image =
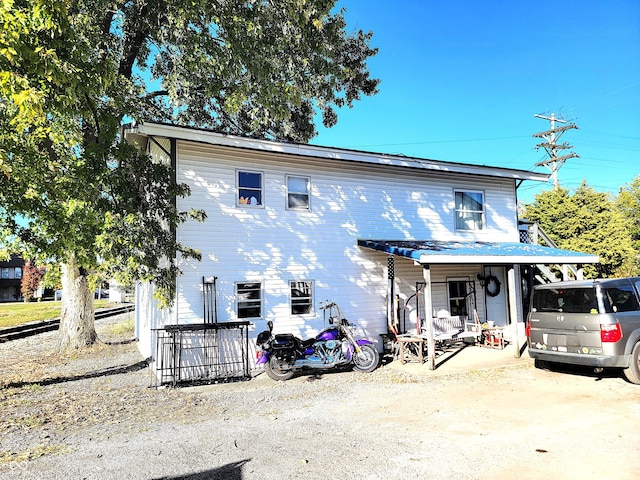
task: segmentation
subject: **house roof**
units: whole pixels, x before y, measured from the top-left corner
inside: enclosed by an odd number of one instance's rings
[[[283,154],[293,155],[348,162],[353,162],[400,167],[446,173],[454,173],[507,178],[519,181],[529,180],[545,182],[550,178],[549,174],[528,171],[482,165],[477,165],[428,159],[344,149],[306,144],[300,144],[257,139],[222,134],[210,130],[156,123],[149,123],[145,122],[127,128],[125,132],[127,137],[134,140],[140,136],[156,136],[197,142],[228,147]]]
[[[426,240],[422,241],[392,240],[371,240],[359,239],[358,246],[412,259],[422,264],[458,264],[462,263],[479,264],[570,264],[599,263],[599,257],[595,255],[525,243],[509,242],[467,242]]]

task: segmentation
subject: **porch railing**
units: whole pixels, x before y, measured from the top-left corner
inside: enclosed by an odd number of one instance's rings
[[[220,323],[170,325],[154,330],[157,340],[155,365],[156,375],[156,385],[174,385],[189,383],[210,383],[214,381],[248,379],[251,375],[249,360],[249,341],[248,334],[249,322],[224,322]]]

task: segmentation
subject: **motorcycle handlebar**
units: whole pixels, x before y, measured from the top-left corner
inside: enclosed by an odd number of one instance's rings
[[[337,305],[336,304],[335,302],[329,302],[328,300],[324,302],[321,302],[320,305],[319,309],[324,310],[329,309]]]

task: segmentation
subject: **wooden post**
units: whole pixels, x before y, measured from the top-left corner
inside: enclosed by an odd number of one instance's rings
[[[518,323],[519,317],[518,313],[520,309],[518,307],[516,294],[515,265],[511,265],[507,270],[508,284],[508,291],[509,313],[513,329],[514,353],[514,358],[520,358],[520,348],[518,332]]]
[[[394,257],[387,257],[387,275],[388,279],[387,300],[387,317],[388,329],[387,333],[396,331],[395,328],[394,301],[394,284],[395,280],[394,267]]]
[[[425,321],[427,329],[427,344],[428,354],[427,358],[429,369],[434,371],[435,367],[435,343],[434,339],[433,316],[431,282],[430,265],[423,264],[423,275],[425,284],[423,297],[424,299],[424,303]]]

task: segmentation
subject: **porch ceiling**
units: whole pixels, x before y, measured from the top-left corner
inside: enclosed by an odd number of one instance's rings
[[[358,239],[358,246],[412,259],[422,264],[523,264],[527,265],[536,264],[590,264],[599,262],[599,257],[595,255],[531,244],[512,242],[451,242],[428,240],[421,241],[393,240],[372,240]]]

